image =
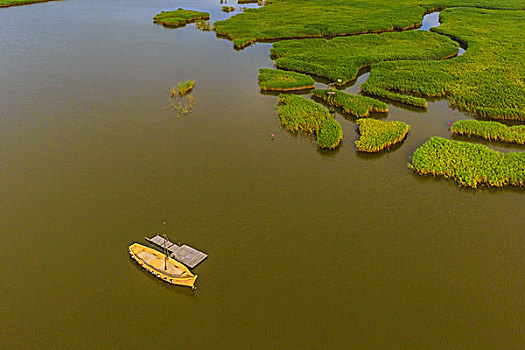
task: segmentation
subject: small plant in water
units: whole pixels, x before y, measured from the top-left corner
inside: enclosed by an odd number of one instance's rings
[[[170,91],[171,96],[173,97],[177,95],[177,94],[182,97],[189,93],[193,89],[195,85],[195,81],[193,80],[188,80],[186,81],[178,84],[177,87],[173,87]]]
[[[232,12],[235,10],[235,7],[231,6],[222,6],[222,11],[227,13]]]

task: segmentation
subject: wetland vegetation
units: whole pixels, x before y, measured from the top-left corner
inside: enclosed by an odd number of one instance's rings
[[[189,93],[191,91],[192,91],[195,85],[195,81],[193,80],[187,80],[183,82],[176,85],[178,86],[172,88],[170,91],[172,97],[177,95],[177,94],[182,97]]]
[[[449,140],[439,137],[433,137],[414,152],[411,165],[408,166],[418,173],[424,175],[438,175],[453,179],[461,185],[475,188],[481,184],[500,187],[509,185],[516,186],[525,186],[525,152],[514,152],[504,153],[493,150],[486,146],[467,142]]]
[[[313,78],[307,75],[295,72],[274,69],[260,68],[258,75],[259,85],[262,90],[285,91],[310,89],[315,87],[315,82]]]
[[[369,79],[361,86],[364,92],[411,104],[420,103],[424,99],[411,96],[412,101],[406,101],[405,93],[425,97],[447,97],[454,108],[481,116],[499,119],[525,120],[525,98],[523,77],[525,73],[525,62],[522,55],[525,50],[525,36],[523,35],[524,11],[509,11],[468,8],[451,8],[441,12],[442,25],[431,30],[453,38],[468,47],[465,54],[454,59],[442,61],[409,61],[381,62],[372,66]]]
[[[488,140],[494,140],[504,142],[520,144],[525,144],[525,125],[508,126],[499,122],[489,121],[467,120],[461,120],[456,122],[451,126],[450,130],[453,134],[478,137]]]
[[[278,115],[282,124],[289,130],[295,132],[303,132],[307,134],[317,136],[318,145],[322,148],[334,148],[338,146],[343,136],[341,126],[333,118],[325,107],[309,99],[299,96],[290,94],[288,95],[280,95],[278,101]]]
[[[55,0],[0,0],[0,8],[14,6],[26,5],[30,4],[46,2],[51,1],[57,1]]]
[[[277,42],[272,45],[271,53],[277,67],[294,71],[311,74],[329,79],[340,84],[345,84],[357,78],[359,70],[380,61],[403,60],[438,60],[453,56],[457,53],[458,44],[446,36],[424,31],[408,31],[377,34],[369,34],[346,37],[339,37],[329,40],[320,38],[315,39],[289,40]]]
[[[198,20],[210,20],[210,15],[206,12],[201,12],[193,10],[188,10],[180,8],[173,11],[163,11],[156,15],[155,15],[153,19],[154,23],[160,24],[166,27],[175,28],[184,26],[188,23],[194,22]]]
[[[222,6],[222,11],[227,13],[235,11],[235,7],[231,6]]]
[[[376,99],[370,97],[353,95],[337,90],[330,90],[316,89],[311,91],[312,96],[322,99],[326,104],[340,108],[345,112],[359,118],[368,117],[371,112],[389,112],[388,105]]]
[[[356,146],[359,151],[372,153],[380,151],[402,141],[408,133],[410,126],[404,122],[398,121],[382,121],[370,118],[358,119],[357,122],[359,129],[360,138],[355,142]]]

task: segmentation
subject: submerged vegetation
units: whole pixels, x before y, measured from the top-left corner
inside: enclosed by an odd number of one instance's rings
[[[509,11],[466,8],[452,8],[441,12],[442,25],[431,30],[453,38],[469,48],[461,57],[443,61],[411,61],[381,62],[373,65],[367,82],[362,85],[363,91],[370,94],[386,97],[406,103],[407,94],[425,97],[447,97],[454,108],[481,116],[499,119],[525,120],[525,61],[522,56],[525,51],[525,37],[523,33],[523,24],[525,20],[525,11]]]
[[[412,163],[408,165],[419,174],[428,175],[438,175],[453,179],[461,185],[475,188],[480,184],[499,187],[508,185],[517,186],[525,186],[525,152],[517,152],[503,153],[492,150],[486,146],[465,142],[448,140],[440,137],[433,137],[414,152],[412,159]]]
[[[450,129],[452,133],[459,135],[473,136],[482,138],[488,140],[495,140],[505,142],[521,144],[525,144],[525,125],[506,126],[504,124],[492,121],[465,120],[461,120],[454,123]]]
[[[200,30],[203,31],[211,31],[212,29],[211,25],[209,20],[197,20],[195,23],[195,27]]]
[[[193,80],[188,80],[186,81],[178,84],[176,88],[174,86],[170,91],[172,97],[177,95],[177,94],[182,97],[189,93],[193,89],[195,85],[195,81]]]
[[[278,101],[278,115],[283,125],[292,132],[304,132],[311,135],[317,136],[318,145],[322,148],[334,148],[338,146],[343,136],[341,126],[335,121],[326,108],[315,102],[304,97],[293,95],[280,95]]]
[[[275,69],[261,68],[263,69],[259,69],[259,74],[258,76],[260,88],[263,90],[286,91],[307,89],[315,87],[315,82],[313,78],[307,75],[299,73]]]
[[[161,24],[166,27],[176,28],[184,26],[188,23],[194,22],[198,20],[210,20],[210,15],[206,12],[202,12],[191,10],[187,10],[180,8],[173,11],[163,11],[156,15],[155,15],[153,19],[154,23]]]
[[[397,121],[381,121],[369,118],[358,119],[357,122],[359,129],[360,138],[355,143],[358,150],[365,152],[378,152],[395,144],[402,141],[408,133],[410,126],[403,122]]]
[[[357,78],[359,70],[376,62],[396,60],[438,60],[453,56],[457,53],[458,44],[446,36],[424,31],[408,31],[378,34],[369,34],[346,37],[338,37],[330,40],[320,39],[287,40],[274,43],[271,50],[276,66],[280,68],[311,74],[329,79],[340,84],[344,84]]]
[[[341,91],[333,90],[328,90],[316,89],[311,91],[312,95],[325,101],[328,105],[337,107],[342,109],[347,113],[359,118],[370,116],[370,112],[389,112],[388,105],[378,100],[369,97],[352,95]]]

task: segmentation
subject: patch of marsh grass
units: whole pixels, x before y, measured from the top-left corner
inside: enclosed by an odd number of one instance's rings
[[[295,72],[274,69],[260,68],[258,74],[259,85],[261,90],[274,91],[283,91],[302,90],[316,87],[315,86],[315,82],[313,78],[307,75]]]
[[[431,175],[454,179],[459,185],[476,188],[480,184],[497,187],[510,186],[525,186],[525,152],[514,152],[504,153],[493,150],[486,146],[467,142],[449,140],[439,137],[433,137],[415,151],[412,157],[412,163],[408,166],[421,175]]]
[[[451,126],[450,131],[454,134],[472,137],[472,136],[482,138],[490,141],[493,140],[504,142],[520,144],[525,144],[525,125],[508,126],[498,122],[490,121],[466,120],[461,120],[456,122]]]
[[[188,10],[180,8],[173,11],[163,11],[158,14],[154,16],[153,21],[155,23],[160,24],[166,27],[175,28],[184,26],[188,23],[194,22],[198,20],[210,20],[210,15],[206,12],[201,12],[193,10]]]
[[[396,121],[382,121],[370,118],[358,119],[357,122],[359,129],[360,138],[355,142],[356,146],[359,151],[372,153],[380,151],[402,141],[408,133],[410,126],[404,122]]]
[[[368,117],[371,112],[389,112],[388,105],[376,99],[370,97],[350,95],[351,94],[336,90],[328,90],[316,89],[311,91],[312,96],[319,98],[325,101],[326,104],[340,108],[347,113],[359,118]]]

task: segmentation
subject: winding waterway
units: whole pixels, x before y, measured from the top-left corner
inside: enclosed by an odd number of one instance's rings
[[[450,137],[447,123],[468,117],[449,108],[446,101],[431,102],[427,111],[393,104],[386,120],[402,120],[412,126],[406,141],[387,152],[369,156],[355,152],[354,141],[358,138],[353,121],[337,114],[346,138],[337,152],[319,152],[311,138],[292,135],[280,126],[275,110],[276,96],[260,94],[257,83],[257,69],[274,66],[269,56],[270,44],[258,44],[239,52],[232,49],[232,43],[188,26],[174,31],[152,24],[152,16],[162,10],[180,7],[210,11],[213,20],[227,17],[216,0],[152,1],[124,0],[67,0],[0,10],[0,239],[0,338],[4,348],[130,348],[173,347],[202,349],[261,348],[524,348],[525,249],[525,198],[519,189],[461,189],[452,181],[416,175],[406,166],[413,151],[431,136]],[[210,256],[193,271],[199,275],[196,292],[169,285],[152,277],[128,257],[127,246],[161,229],[162,221],[167,221],[168,237],[203,250]],[[170,87],[186,79],[195,79],[195,109],[182,117],[171,107]],[[491,144],[496,149],[514,149],[501,144]]]

